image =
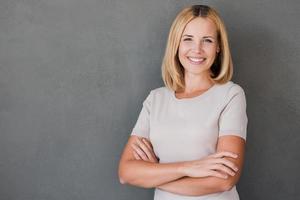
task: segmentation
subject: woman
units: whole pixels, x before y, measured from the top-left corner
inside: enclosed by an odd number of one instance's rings
[[[224,24],[214,9],[204,5],[195,5],[184,9],[178,14],[171,27],[162,66],[162,77],[166,86],[152,90],[143,103],[143,107],[122,155],[119,166],[119,175],[121,183],[125,183],[146,188],[155,188],[155,200],[213,199],[224,200],[233,200],[240,199],[235,186],[239,179],[243,165],[247,125],[248,121],[246,113],[246,102],[244,90],[238,85],[231,81],[233,69],[227,35]]]

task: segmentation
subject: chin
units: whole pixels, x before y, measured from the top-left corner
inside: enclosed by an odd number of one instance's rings
[[[185,73],[187,73],[195,75],[200,75],[206,72],[204,71],[206,70],[200,70],[202,71],[198,70],[185,70]]]
[[[198,66],[194,66],[186,68],[185,67],[185,72],[193,74],[200,74],[204,73],[210,69],[209,67],[204,67],[200,66],[196,67]]]

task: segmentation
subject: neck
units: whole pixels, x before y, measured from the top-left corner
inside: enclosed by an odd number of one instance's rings
[[[209,73],[205,72],[201,73],[203,74],[197,74],[185,73],[185,86],[184,93],[191,93],[196,91],[205,90],[211,87],[214,83],[214,81],[210,78]]]

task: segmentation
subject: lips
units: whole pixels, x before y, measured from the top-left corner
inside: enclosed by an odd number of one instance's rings
[[[189,61],[193,64],[199,64],[203,63],[206,59],[207,58],[199,57],[187,57]]]

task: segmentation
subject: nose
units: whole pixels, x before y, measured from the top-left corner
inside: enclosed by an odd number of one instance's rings
[[[193,46],[193,50],[196,52],[202,52],[203,50],[203,44],[202,40],[195,42]]]

